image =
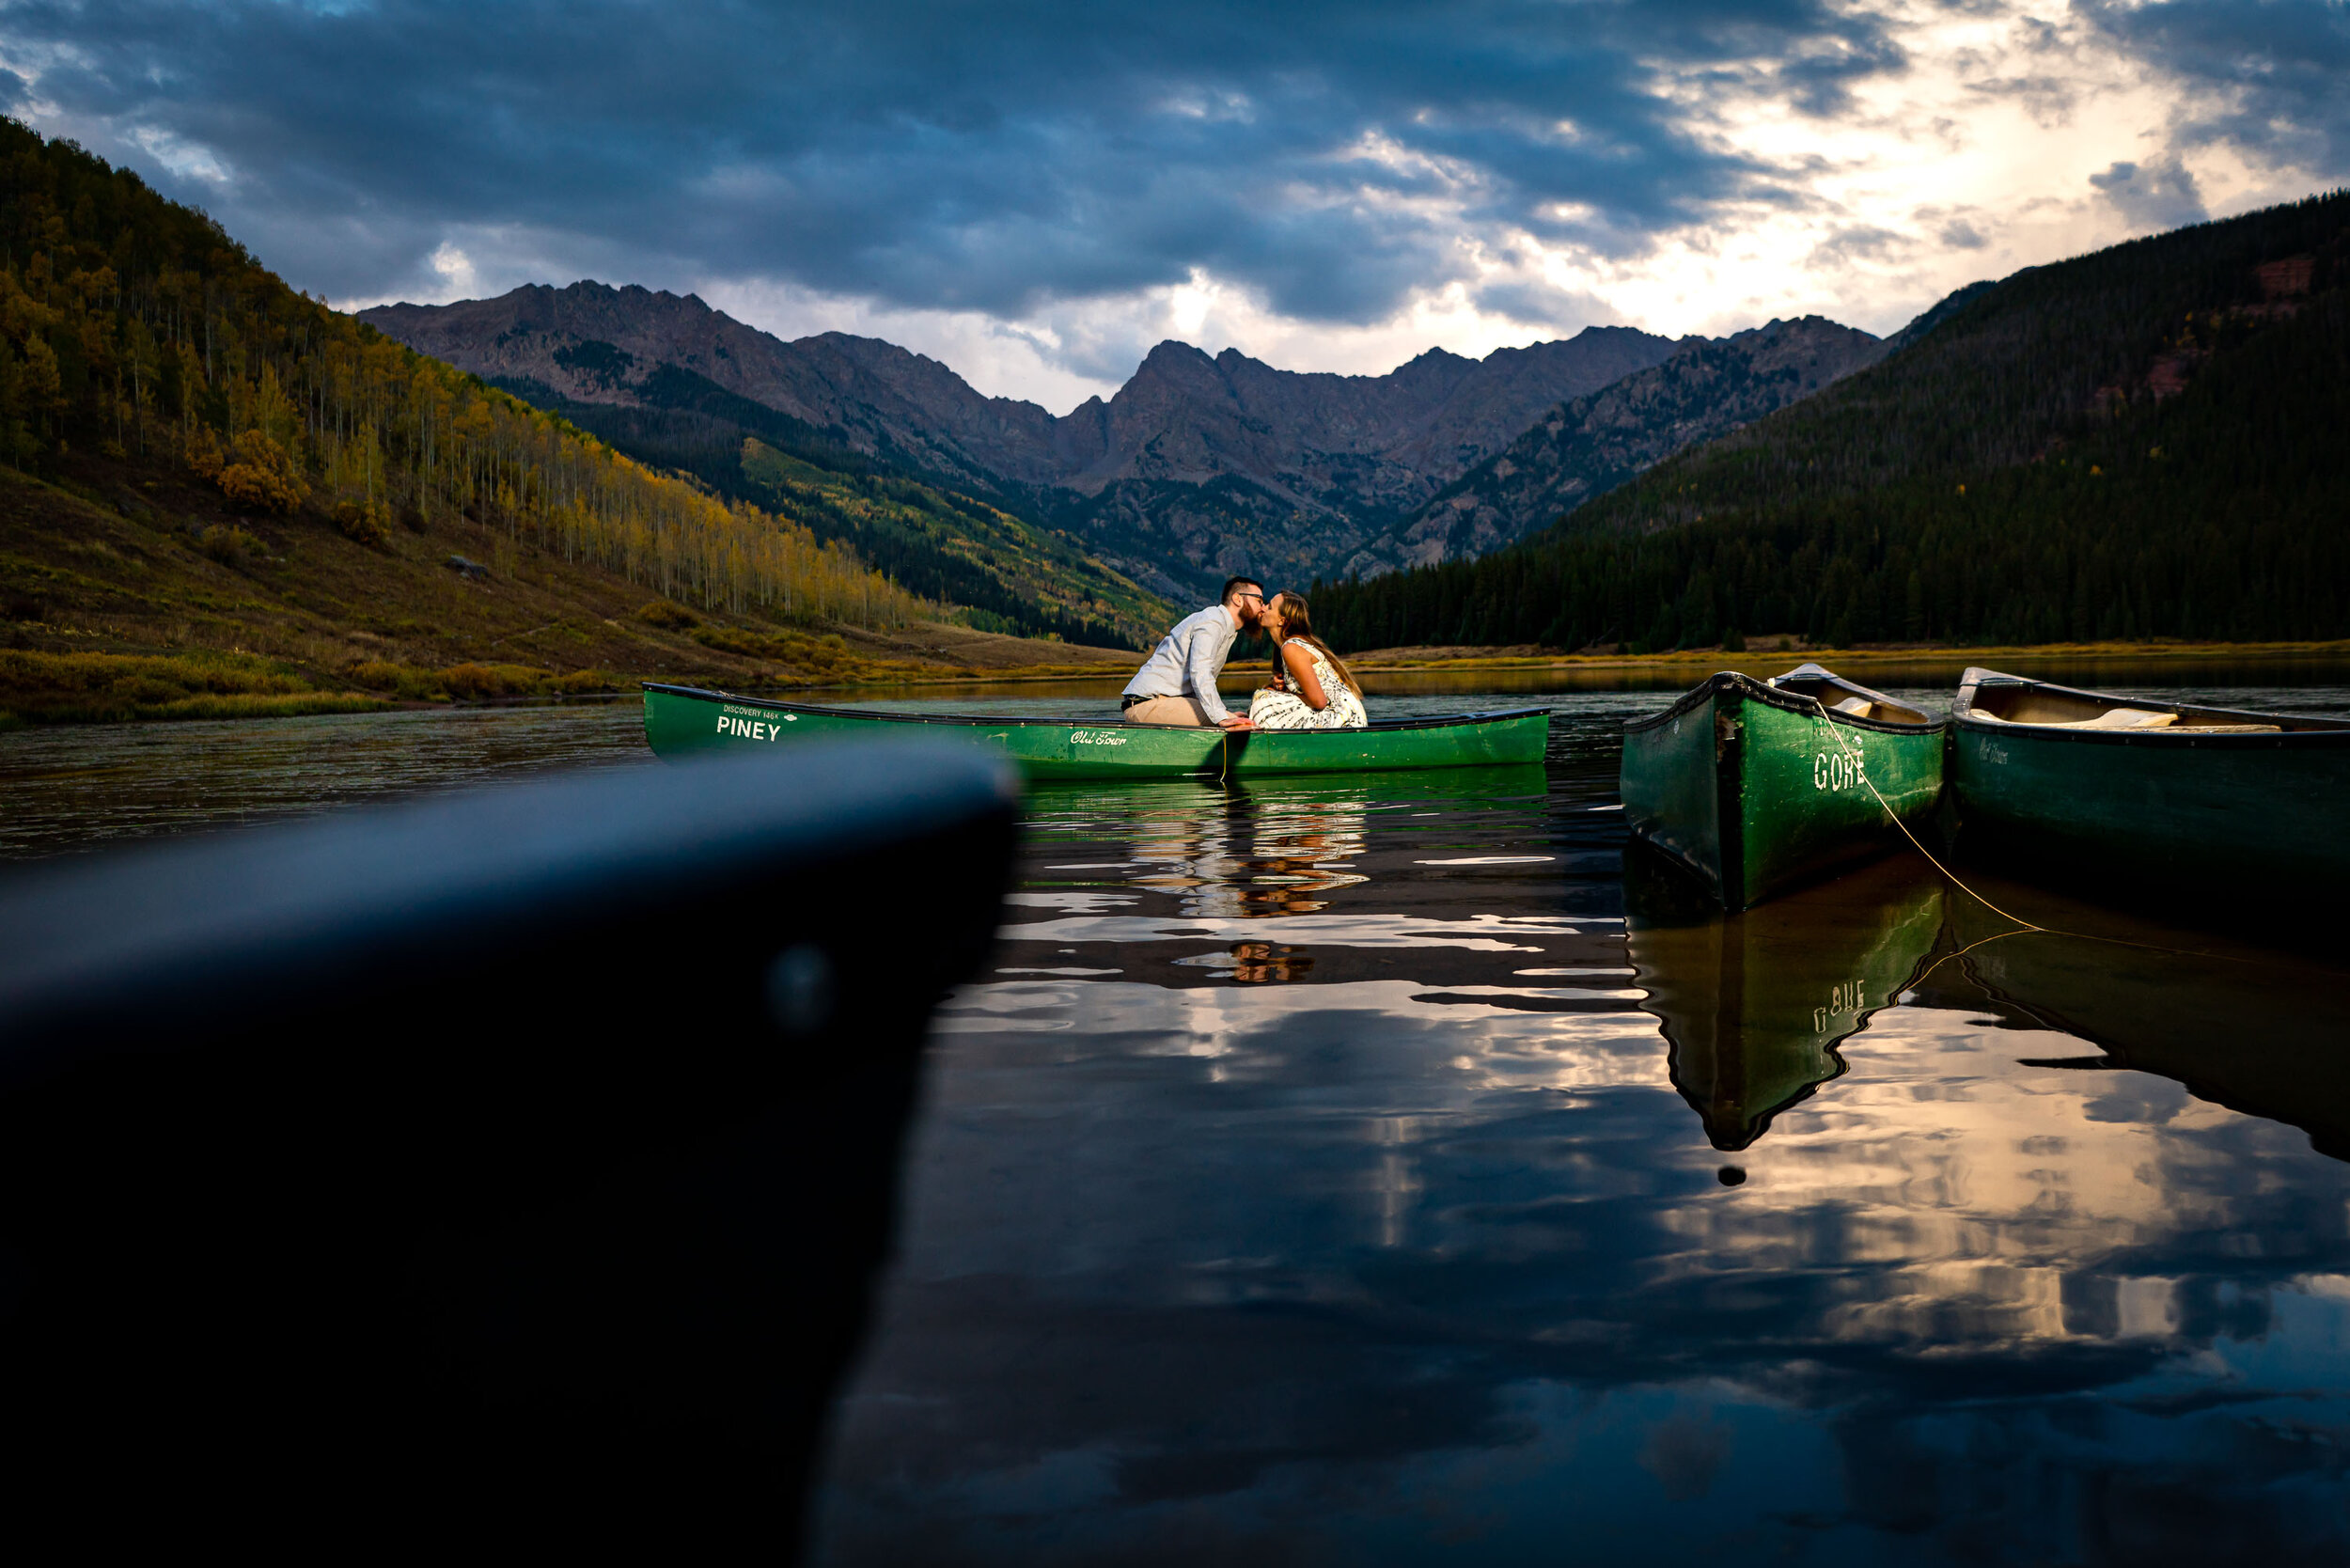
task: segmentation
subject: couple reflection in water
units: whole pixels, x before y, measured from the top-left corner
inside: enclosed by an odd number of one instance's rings
[[[1368,802],[1324,785],[1275,791],[1242,790],[1174,796],[1165,808],[1143,810],[1134,856],[1146,869],[1134,885],[1176,895],[1184,917],[1206,919],[1279,918],[1315,914],[1328,908],[1328,893],[1368,880],[1353,867],[1367,846]],[[1312,957],[1277,940],[1238,940],[1224,950],[1185,962],[1243,982],[1279,982],[1304,979],[1312,967]]]

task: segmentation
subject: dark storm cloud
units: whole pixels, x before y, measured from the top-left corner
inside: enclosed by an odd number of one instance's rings
[[[2179,128],[2182,144],[2234,141],[2257,160],[2297,163],[2339,178],[2350,165],[2350,7],[2334,0],[2163,0],[2133,7],[2102,0],[2089,14],[2126,51],[2205,91],[2209,99],[2184,111]]]
[[[1529,325],[1542,325],[1568,320],[1590,320],[1604,314],[1604,306],[1591,296],[1536,281],[1519,280],[1486,285],[1476,291],[1473,301],[1480,310]]]
[[[2090,176],[2090,181],[2134,228],[2152,230],[2170,228],[2202,221],[2208,215],[2191,174],[2175,157],[2160,165],[2146,165],[2118,161],[2102,173]]]
[[[1364,322],[1461,270],[1459,234],[1492,225],[1572,236],[1619,256],[1732,202],[1807,200],[1791,179],[1710,143],[1661,90],[1658,71],[1834,115],[1856,80],[1905,69],[1887,26],[1813,0],[1490,0],[1474,5],[1167,3],[699,5],[387,2],[344,8],[234,1],[202,8],[149,0],[51,1],[0,10],[0,54],[31,77],[44,118],[210,208],[295,282],[345,298],[415,284],[431,249],[451,232],[494,228],[514,254],[603,258],[613,272],[765,276],[900,305],[1010,311],[1182,280],[1196,267],[1259,290],[1277,312]],[[225,183],[195,176],[206,153],[228,172]]]

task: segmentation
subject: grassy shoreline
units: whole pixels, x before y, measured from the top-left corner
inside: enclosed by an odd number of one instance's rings
[[[137,654],[0,649],[0,730],[32,725],[277,717],[633,695],[642,675],[587,669],[564,673],[524,665],[466,663],[432,670],[384,662],[355,666],[324,684],[291,662],[256,654],[198,651]],[[1771,674],[1800,659],[1814,659],[1848,672],[1911,666],[2128,662],[2236,663],[2350,659],[2350,640],[2265,643],[2071,643],[1997,648],[1916,647],[1730,651],[1706,650],[1647,654],[1565,654],[1543,650],[1401,649],[1372,651],[1351,662],[1363,673],[1423,675],[1745,670]],[[1122,656],[1074,663],[948,670],[877,663],[781,683],[734,683],[746,694],[818,689],[939,689],[1109,680],[1128,672]]]
[[[1375,650],[1349,657],[1350,666],[1361,672],[1415,672],[1701,668],[1707,670],[1768,666],[1775,671],[1795,662],[1813,661],[1844,669],[1890,665],[1996,665],[2003,661],[2138,661],[2168,659],[2248,663],[2274,659],[2350,659],[2350,640],[2235,643],[2160,640],[2144,642],[2079,642],[1978,647],[1956,645],[1863,646],[1850,649],[1751,647],[1742,651],[1705,649],[1638,654],[1621,653],[1589,654],[1528,649],[1408,648]]]

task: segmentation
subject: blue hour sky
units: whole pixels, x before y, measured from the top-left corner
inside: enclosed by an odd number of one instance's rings
[[[290,283],[343,305],[473,297],[586,276],[687,291],[785,337],[831,327],[885,337],[942,358],[983,388],[1065,407],[1122,380],[1152,343],[1170,336],[1295,368],[1379,372],[1435,344],[1471,354],[1618,321],[1665,333],[1719,332],[1812,310],[1882,333],[1956,286],[2131,236],[2338,186],[2350,173],[2350,7],[2338,0],[1463,0],[1433,6],[1373,0],[1058,0],[1049,4],[338,1],[0,0],[0,96],[10,115],[81,142],[212,213]]]

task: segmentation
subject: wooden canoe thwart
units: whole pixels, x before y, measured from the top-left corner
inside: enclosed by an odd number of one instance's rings
[[[1032,779],[1228,777],[1521,764],[1542,761],[1547,743],[1549,710],[1530,709],[1378,722],[1352,729],[1227,731],[1202,728],[978,715],[939,715],[853,710],[741,697],[690,687],[645,684],[647,740],[657,756],[671,758],[708,752],[786,748],[813,740],[901,735],[960,740],[1015,763]]]
[[[1626,723],[1620,787],[1630,832],[1689,870],[1725,908],[1739,911],[1837,868],[1876,855],[1901,839],[1888,808],[1908,822],[1933,813],[1942,788],[1945,725],[1884,695],[1853,683],[1812,663],[1765,682],[1733,672],[1717,673],[1654,716]]]
[[[2350,721],[2159,702],[2069,688],[1981,668],[1967,669],[1953,702],[1949,773],[1958,845],[1968,853],[2141,885],[2338,904],[2350,871]]]

